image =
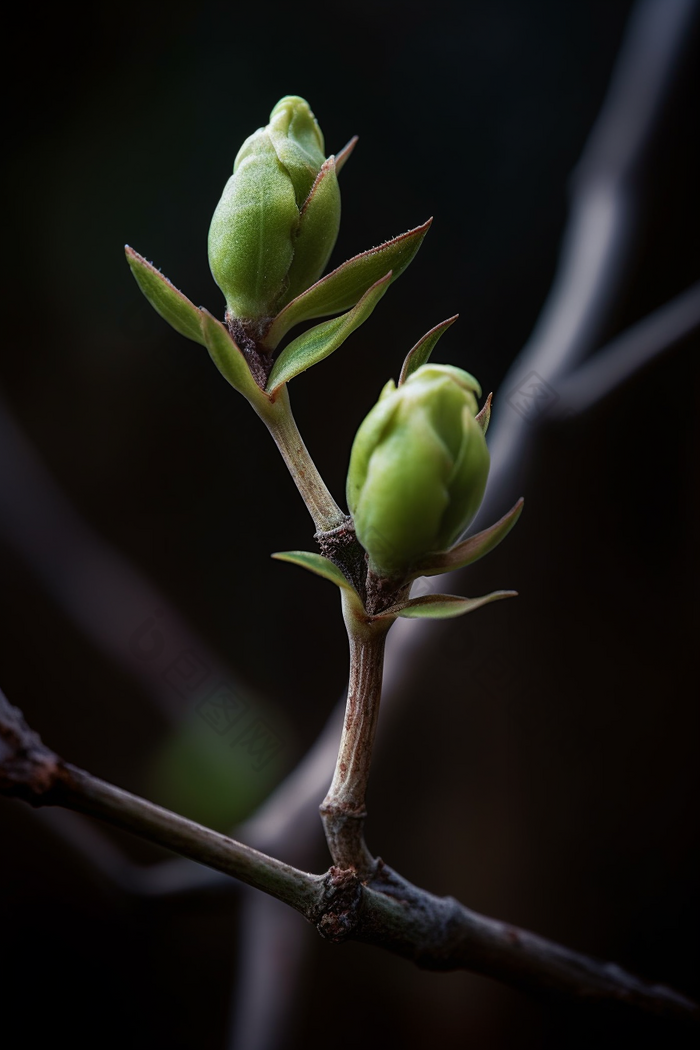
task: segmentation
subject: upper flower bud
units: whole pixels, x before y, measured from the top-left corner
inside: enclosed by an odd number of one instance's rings
[[[306,100],[289,95],[276,104],[270,116],[270,123],[246,139],[236,158],[233,171],[214,214],[209,233],[209,258],[212,274],[226,297],[229,314],[241,320],[272,317],[289,301],[316,281],[327,263],[337,237],[340,219],[340,197],[333,156],[325,160],[323,135]]]
[[[353,516],[358,539],[369,555],[371,568],[381,576],[397,578],[403,576],[426,554],[451,548],[473,519],[482,501],[489,469],[489,455],[482,429],[475,417],[478,407],[476,398],[481,392],[478,382],[466,372],[453,366],[428,364],[416,369],[398,389],[391,380],[358,430],[351,453],[347,484],[347,503]]]

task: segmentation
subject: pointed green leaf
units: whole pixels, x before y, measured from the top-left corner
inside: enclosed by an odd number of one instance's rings
[[[271,557],[277,560],[285,561],[302,567],[333,582],[339,587],[346,590],[353,590],[350,584],[337,566],[327,558],[319,554],[302,551],[275,552]]]
[[[298,231],[294,240],[294,256],[288,275],[289,284],[284,299],[288,303],[315,282],[326,267],[337,238],[340,222],[340,192],[336,175],[335,158],[331,156],[323,165],[301,212]]]
[[[278,389],[297,375],[330,355],[368,318],[379,301],[388,289],[393,275],[389,272],[368,289],[353,309],[337,318],[314,327],[293,341],[282,351],[271,372],[266,389],[273,398]]]
[[[481,428],[484,435],[486,434],[489,425],[491,413],[491,409],[493,394],[489,393],[485,403],[481,410],[475,417]]]
[[[274,350],[285,334],[297,323],[326,315],[338,313],[355,305],[358,301],[375,282],[391,269],[393,281],[404,271],[416,254],[431,224],[431,218],[423,225],[349,260],[294,299],[276,316],[265,338],[266,346]]]
[[[460,569],[475,562],[493,550],[509,533],[517,521],[523,509],[524,501],[521,497],[511,510],[492,526],[454,546],[450,550],[430,555],[413,569],[412,577],[432,576]]]
[[[351,139],[335,156],[336,168],[336,174],[339,174],[342,168],[351,155],[358,141],[358,136],[354,135]]]
[[[153,307],[179,334],[202,345],[206,345],[203,337],[201,323],[201,311],[158,270],[144,258],[127,245],[125,251],[131,271],[143,293]]]
[[[405,618],[428,618],[443,619],[452,618],[463,615],[491,602],[518,595],[516,591],[496,591],[481,597],[470,599],[453,595],[437,594],[431,594],[422,596],[392,607],[371,619],[375,620],[390,618],[394,619],[398,616]]]
[[[427,362],[435,346],[442,335],[457,319],[459,315],[455,315],[435,327],[422,337],[408,353],[403,364],[399,379],[398,386],[402,385],[411,374]]]
[[[212,359],[221,373],[233,387],[245,396],[255,408],[264,411],[270,409],[270,400],[254,380],[245,357],[229,333],[227,328],[206,310],[202,308],[202,329],[206,345]]]

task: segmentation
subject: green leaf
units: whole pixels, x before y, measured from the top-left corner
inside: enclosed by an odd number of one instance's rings
[[[284,301],[289,302],[315,282],[326,267],[337,238],[340,222],[340,194],[335,167],[335,160],[332,156],[323,165],[301,212],[298,231],[294,241],[294,256],[288,275],[289,285],[285,293]]]
[[[413,567],[412,577],[432,576],[460,569],[475,562],[493,550],[509,533],[517,521],[523,509],[524,501],[521,497],[511,510],[492,526],[457,544],[449,550],[431,555]]]
[[[144,258],[127,245],[125,252],[131,271],[143,293],[155,310],[181,335],[204,346],[205,342],[201,325],[201,311],[158,270]]]
[[[347,261],[293,300],[276,316],[265,338],[265,345],[270,349],[275,349],[286,333],[297,323],[326,315],[338,313],[352,307],[378,279],[391,270],[393,281],[405,270],[416,254],[431,224],[431,218],[423,225]]]
[[[202,329],[206,345],[212,359],[221,373],[233,387],[249,400],[257,410],[265,411],[270,409],[270,400],[254,380],[245,357],[229,333],[227,328],[203,308],[202,313]]]
[[[459,315],[454,315],[432,329],[410,350],[405,359],[398,382],[399,386],[403,384],[410,375],[427,362],[435,346],[442,335],[457,319]]]
[[[491,413],[491,409],[493,394],[489,393],[485,403],[481,410],[475,417],[481,428],[484,435],[486,434],[489,425]]]
[[[336,174],[339,174],[344,165],[351,155],[358,141],[358,136],[353,136],[349,142],[335,155]]]
[[[302,567],[333,582],[339,587],[346,590],[353,590],[351,585],[336,565],[326,557],[316,553],[300,551],[275,552],[271,557],[277,560],[285,561]]]
[[[296,376],[330,355],[368,318],[379,301],[387,290],[393,275],[389,272],[369,288],[355,306],[342,316],[316,326],[297,338],[282,351],[271,372],[266,389],[273,398],[279,388]]]
[[[439,594],[431,594],[412,599],[407,602],[390,608],[371,618],[375,620],[390,618],[394,619],[398,616],[405,618],[429,618],[442,619],[453,618],[463,615],[491,602],[518,595],[516,591],[496,591],[481,597],[470,599],[453,595]]]

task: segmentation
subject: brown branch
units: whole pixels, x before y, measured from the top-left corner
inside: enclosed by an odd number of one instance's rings
[[[34,806],[57,805],[98,818],[149,841],[232,876],[273,896],[303,913],[317,907],[322,877],[314,877],[248,846],[129,793],[65,762],[47,747],[25,721],[20,711],[11,706],[0,690],[0,794],[23,799]]]
[[[438,898],[413,886],[387,867],[383,867],[363,895],[355,938],[382,947],[410,959],[423,968],[438,970],[466,969],[496,979],[540,996],[559,996],[588,1001],[613,1001],[659,1016],[700,1023],[700,1006],[668,987],[643,981],[615,964],[588,957],[525,930],[475,913],[452,898]]]
[[[425,968],[436,970],[466,969],[539,994],[554,994],[576,999],[614,1001],[666,1018],[699,1023],[700,1007],[671,989],[643,981],[613,964],[597,961],[523,930],[476,914],[451,898],[439,898],[411,885],[380,862],[371,880],[363,882],[356,871],[332,868],[324,875],[311,875],[120,789],[70,765],[47,747],[0,691],[0,794],[21,798],[35,806],[58,805],[86,813],[238,879],[284,902],[305,916],[325,938],[335,942],[353,939],[384,948]]]
[[[320,808],[327,841],[334,864],[341,869],[353,868],[363,877],[369,876],[377,865],[364,842],[365,798],[380,705],[384,652],[387,628],[383,623],[363,624],[356,620],[353,609],[344,602],[344,612],[350,648],[350,666],[348,691],[344,724],[331,786]]]

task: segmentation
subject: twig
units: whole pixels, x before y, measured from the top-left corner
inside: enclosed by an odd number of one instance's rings
[[[670,988],[645,982],[614,964],[590,958],[519,928],[479,915],[451,898],[438,898],[414,887],[388,868],[383,868],[364,895],[355,939],[382,946],[408,958],[424,968],[438,970],[467,969],[541,996],[562,995],[588,1001],[614,1001],[664,1017],[700,1022],[700,1006]]]
[[[350,603],[344,600],[344,614],[350,646],[350,674],[344,726],[331,785],[320,809],[332,861],[339,868],[356,870],[361,877],[369,875],[377,864],[364,843],[365,799],[380,703],[385,641],[387,628],[381,621],[373,624],[363,624],[356,619]]]
[[[47,748],[0,692],[0,794],[22,798],[36,806],[59,805],[90,814],[160,846],[197,860],[272,896],[303,914],[325,938],[336,942],[355,939],[384,948],[425,968],[440,970],[468,969],[538,993],[617,1002],[667,1018],[699,1023],[700,1007],[671,989],[639,980],[616,966],[591,959],[535,935],[476,914],[450,898],[439,898],[413,886],[381,863],[370,882],[363,883],[356,871],[332,868],[324,875],[311,875],[133,795],[68,764]]]
[[[285,384],[276,401],[265,414],[261,414],[304,501],[318,531],[332,530],[348,521],[348,516],[340,509],[327,488],[307,449],[295,422],[290,403],[287,385]]]
[[[20,711],[12,706],[0,691],[0,794],[21,798],[35,806],[57,805],[98,818],[187,857],[197,860],[266,892],[302,912],[314,907],[318,899],[318,879],[238,842],[125,791],[65,762],[45,746],[37,734],[28,727]]]

